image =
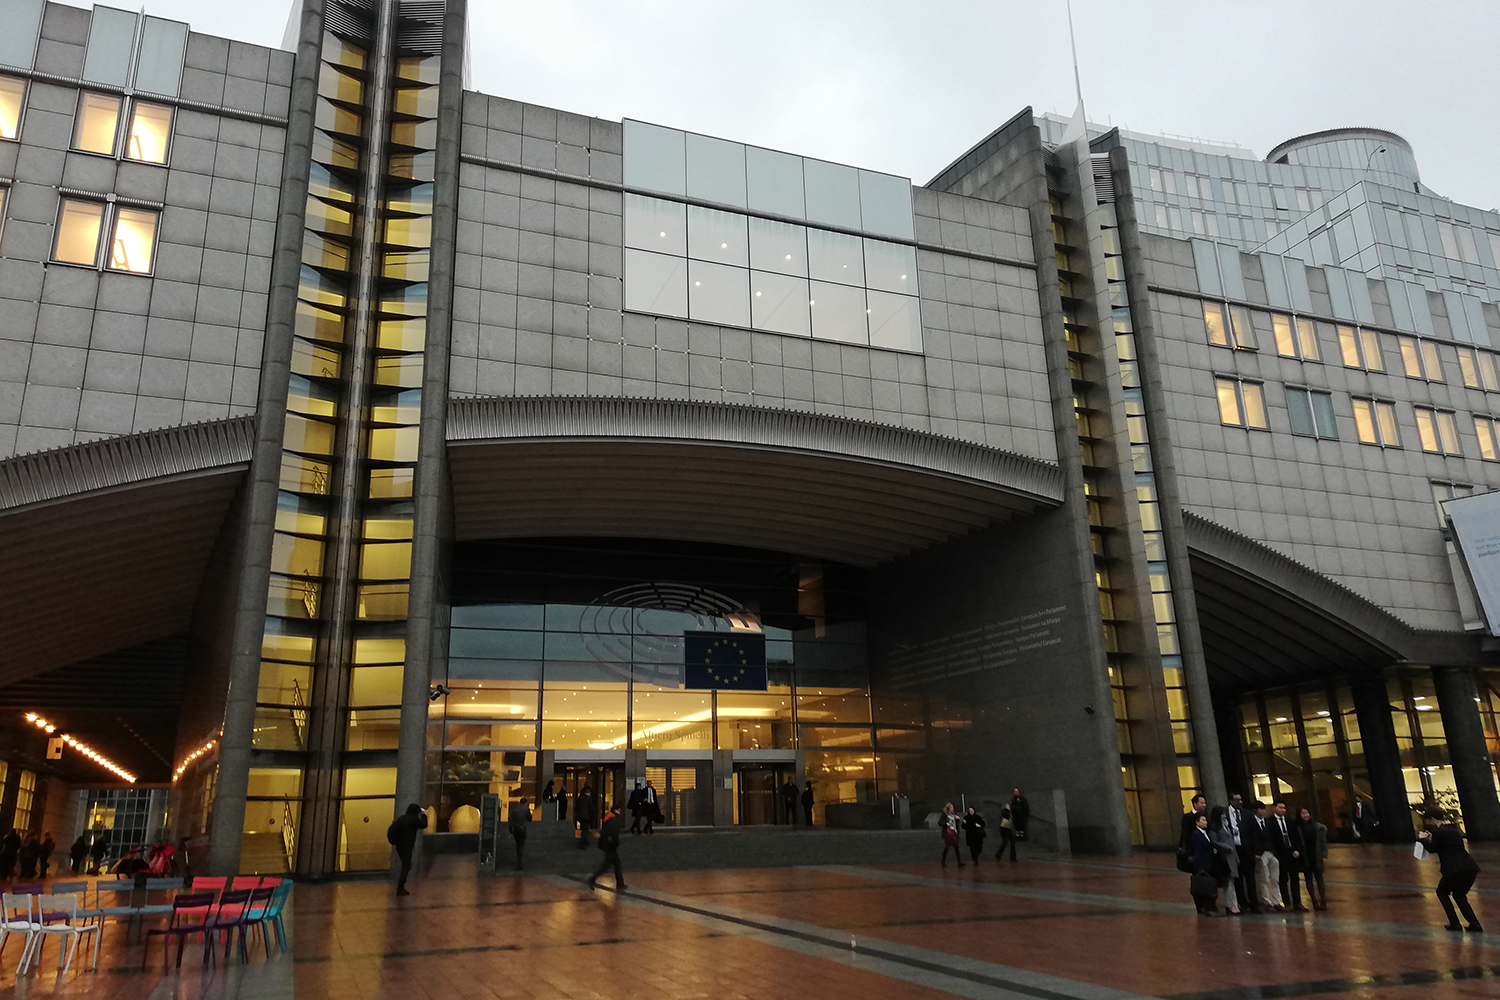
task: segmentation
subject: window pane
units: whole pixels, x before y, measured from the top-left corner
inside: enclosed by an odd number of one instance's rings
[[[626,246],[678,256],[687,256],[687,214],[685,205],[626,193],[624,202]]]
[[[804,227],[756,218],[749,218],[750,266],[758,270],[805,277],[807,273],[807,235]]]
[[[1425,451],[1436,452],[1440,450],[1436,427],[1432,411],[1422,408],[1415,408],[1415,415],[1419,436],[1420,447]]]
[[[1216,389],[1222,423],[1228,425],[1241,425],[1242,421],[1239,408],[1235,382],[1219,378],[1216,382]]]
[[[917,295],[916,260],[914,248],[904,245],[866,239],[864,245],[866,285],[870,288],[910,295]]]
[[[694,260],[689,262],[689,316],[694,320],[748,327],[750,323],[750,309],[747,271],[740,268]]]
[[[1378,444],[1379,440],[1375,424],[1372,405],[1368,400],[1354,399],[1352,401],[1358,439],[1363,443],[1372,444]]]
[[[1309,393],[1304,390],[1288,388],[1286,392],[1286,398],[1292,433],[1302,435],[1313,436],[1315,432],[1312,410],[1309,399]]]
[[[813,336],[821,339],[863,344],[868,342],[865,293],[864,289],[813,281],[810,288]]]
[[[625,309],[682,317],[687,317],[687,273],[685,260],[628,248],[625,254]]]
[[[104,209],[103,205],[98,203],[63,199],[60,209],[54,259],[65,262],[89,265],[94,265],[97,261],[98,243]]]
[[[148,16],[142,33],[134,84],[137,91],[171,96],[178,96],[188,29],[186,24]]]
[[[0,139],[16,139],[18,135],[19,123],[25,88],[24,81],[11,77],[0,77]]]
[[[1210,344],[1220,346],[1229,346],[1228,332],[1226,328],[1223,307],[1216,303],[1203,303],[1203,316]]]
[[[745,148],[748,204],[751,209],[800,219],[805,217],[802,158],[798,156],[751,146]]]
[[[168,143],[171,131],[172,109],[161,105],[138,103],[134,106],[125,152],[127,158],[145,162],[165,164],[167,155]]]
[[[752,327],[759,329],[802,336],[810,336],[809,286],[806,278],[752,271],[751,276]]]
[[[1313,321],[1299,318],[1296,322],[1298,342],[1303,359],[1316,361],[1321,359],[1316,328]]]
[[[689,257],[742,267],[748,264],[747,218],[741,214],[689,206],[687,210],[688,245]]]
[[[1439,434],[1443,452],[1452,455],[1460,454],[1456,425],[1453,412],[1439,411],[1436,415]]]
[[[624,136],[623,172],[625,186],[671,194],[684,195],[686,191],[685,137],[683,132],[628,119],[623,122]]]
[[[813,279],[851,285],[864,286],[864,274],[862,241],[857,237],[810,228],[807,233],[808,241],[809,271]]]
[[[745,151],[741,144],[688,132],[686,139],[687,177],[687,194],[692,197],[742,208],[746,206],[746,184]]]
[[[113,155],[121,101],[117,96],[84,92],[80,97],[73,145],[75,149],[108,155]]]
[[[85,80],[124,87],[129,81],[134,43],[138,21],[135,13],[98,6],[92,16],[82,76]]]
[[[1422,341],[1421,344],[1424,372],[1426,378],[1433,381],[1444,381],[1443,371],[1437,344],[1431,341]]]
[[[1475,417],[1474,424],[1479,443],[1480,454],[1483,459],[1493,461],[1497,460],[1496,445],[1493,424],[1487,418]]]
[[[1371,330],[1360,330],[1365,368],[1376,371],[1386,371],[1378,332]]]
[[[910,240],[914,236],[910,181],[906,178],[863,170],[859,170],[861,219],[862,227],[869,232]]]
[[[1477,351],[1477,358],[1481,383],[1485,390],[1493,391],[1500,387],[1500,381],[1497,381],[1495,356],[1485,351]]]
[[[1244,398],[1247,421],[1247,426],[1263,429],[1267,428],[1268,424],[1263,395],[1262,387],[1255,383],[1242,383],[1242,390]]]
[[[807,220],[850,229],[861,228],[858,174],[855,168],[812,159],[803,159]]]
[[[899,295],[872,289],[867,291],[870,340],[872,346],[908,351],[920,351],[922,342],[920,318],[920,300],[913,296]]]
[[[1461,377],[1464,385],[1470,388],[1480,388],[1479,376],[1473,350],[1459,347],[1457,354]]]
[[[1379,427],[1381,443],[1390,447],[1400,447],[1400,439],[1393,405],[1389,403],[1379,402],[1375,406]]]
[[[1257,346],[1248,311],[1239,307],[1231,307],[1230,309],[1235,348],[1253,349]]]
[[[1314,414],[1317,433],[1319,437],[1327,439],[1338,439],[1336,420],[1334,414],[1331,395],[1327,393],[1311,393],[1310,398]]]
[[[1273,314],[1271,318],[1278,354],[1288,357],[1297,357],[1297,349],[1289,317]]]
[[[1358,368],[1362,367],[1358,343],[1355,331],[1352,327],[1344,326],[1338,326],[1337,331],[1343,363],[1346,367]]]

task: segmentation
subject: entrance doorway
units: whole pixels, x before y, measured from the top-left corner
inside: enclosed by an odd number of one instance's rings
[[[556,764],[553,776],[555,794],[565,792],[567,796],[567,815],[559,819],[576,820],[578,794],[587,786],[593,791],[595,804],[592,827],[598,829],[606,810],[616,803],[624,803],[626,794],[623,764],[610,763],[606,764]]]
[[[668,824],[675,826],[713,826],[712,764],[686,761],[678,763],[647,766],[645,776],[657,791],[659,805]]]
[[[781,791],[782,787],[789,779],[795,781],[795,765],[791,762],[779,763],[738,763],[734,765],[734,824],[739,825],[768,825],[792,822],[795,814],[789,815]]]

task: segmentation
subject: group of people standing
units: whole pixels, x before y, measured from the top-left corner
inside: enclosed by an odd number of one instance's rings
[[[1293,911],[1307,912],[1300,889],[1305,881],[1312,910],[1326,909],[1324,873],[1328,851],[1327,829],[1304,807],[1291,816],[1285,801],[1270,805],[1257,800],[1247,809],[1240,794],[1233,794],[1229,805],[1208,809],[1205,796],[1194,796],[1191,809],[1182,819],[1182,839],[1178,850],[1179,868],[1192,874],[1191,891],[1200,915],[1219,916],[1218,896],[1223,891],[1226,914]]]
[[[40,834],[35,831],[24,834],[12,828],[0,839],[0,881],[11,879],[19,869],[19,878],[46,877],[55,846],[51,833]]]
[[[965,866],[959,850],[960,835],[968,848],[973,863],[977,864],[984,849],[984,841],[988,833],[988,824],[975,807],[969,807],[962,816],[956,813],[953,804],[948,802],[939,817],[938,828],[943,840],[942,866],[947,867],[948,851],[952,851],[959,867]],[[1008,848],[1011,862],[1017,861],[1016,841],[1024,838],[1030,815],[1029,803],[1016,787],[1009,803],[1001,807],[999,825],[1000,843],[994,858],[999,862]]]

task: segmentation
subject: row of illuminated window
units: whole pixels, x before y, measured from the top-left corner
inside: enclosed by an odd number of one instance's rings
[[[168,156],[172,129],[173,109],[169,106],[107,93],[83,91],[79,96],[70,146],[75,150],[148,163],[166,164]],[[25,80],[0,75],[0,139],[18,140],[26,92]]]
[[[909,179],[750,146],[627,119],[624,123],[623,174],[626,187],[679,196],[836,227],[904,239],[913,238],[911,186]]]
[[[52,257],[54,261],[140,274],[151,273],[160,214],[157,210],[100,201],[64,197],[60,199]]]
[[[1402,373],[1409,378],[1445,383],[1443,356],[1450,348],[1425,338],[1381,332],[1349,325],[1335,324],[1207,301],[1203,306],[1203,315],[1209,344],[1241,350],[1259,350],[1261,343],[1274,343],[1279,356],[1311,361],[1322,361],[1321,341],[1336,342],[1343,365],[1350,368],[1381,372],[1388,370],[1381,338],[1393,337]],[[1491,351],[1467,347],[1452,347],[1464,386],[1491,391],[1500,391],[1497,356]]]
[[[1269,424],[1262,382],[1218,376],[1215,383],[1221,421],[1225,425],[1269,430]],[[1340,438],[1330,392],[1286,386],[1285,391],[1290,427],[1293,434],[1331,440]],[[1395,402],[1351,396],[1351,407],[1357,436],[1360,443],[1390,448],[1402,448]],[[1453,411],[1414,404],[1413,411],[1418,443],[1424,452],[1454,456],[1463,455],[1459,439],[1457,414]],[[1500,423],[1493,416],[1473,415],[1472,420],[1481,459],[1500,462]]]

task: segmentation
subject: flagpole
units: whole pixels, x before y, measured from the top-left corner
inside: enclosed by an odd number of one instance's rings
[[[1079,66],[1076,45],[1076,40],[1071,5],[1071,0],[1065,0],[1067,15],[1072,63],[1075,80],[1075,89],[1078,105],[1081,109],[1083,103]]]

